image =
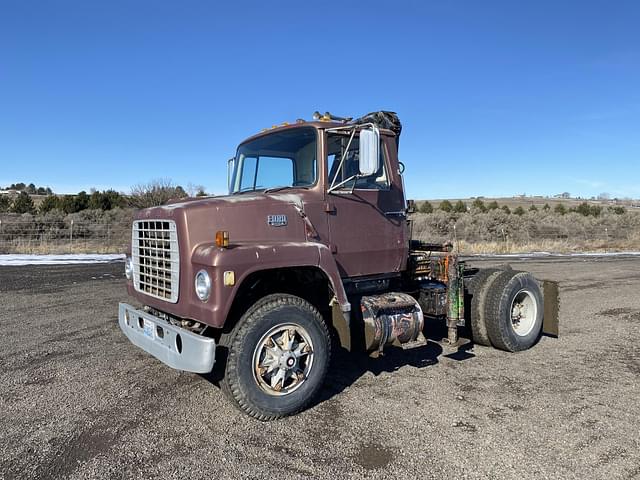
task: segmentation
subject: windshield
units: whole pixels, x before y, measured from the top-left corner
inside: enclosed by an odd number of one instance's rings
[[[234,168],[230,183],[230,193],[236,193],[282,187],[307,187],[315,184],[317,173],[316,146],[316,133],[314,128],[297,128],[273,133],[241,145],[238,149],[234,162]]]

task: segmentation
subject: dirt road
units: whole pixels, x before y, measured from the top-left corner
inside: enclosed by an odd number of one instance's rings
[[[319,400],[313,407],[296,417],[262,424],[239,413],[205,377],[173,371],[131,345],[117,326],[117,302],[127,301],[121,263],[89,266],[0,267],[0,478],[274,478],[347,478],[640,478],[640,258],[595,259],[552,259],[510,263],[561,283],[561,339],[544,338],[530,351],[513,355],[480,346],[449,358],[434,341],[407,351],[392,350],[382,360],[340,354]],[[493,262],[474,260],[474,265],[483,266]]]

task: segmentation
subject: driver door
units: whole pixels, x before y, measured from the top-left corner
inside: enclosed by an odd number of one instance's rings
[[[395,159],[396,145],[393,139],[382,135],[380,146],[380,164],[377,172],[372,175],[351,180],[327,195],[329,232],[332,250],[342,277],[355,277],[397,272],[404,268],[408,245],[407,231],[402,183],[397,167],[392,172],[390,160],[392,153]],[[348,146],[349,135],[328,133],[327,142],[327,164],[329,168],[328,185],[337,185],[358,173],[359,149],[358,135]]]

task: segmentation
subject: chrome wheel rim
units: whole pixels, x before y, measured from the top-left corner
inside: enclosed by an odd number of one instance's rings
[[[515,295],[511,305],[511,323],[514,333],[519,336],[526,336],[531,333],[535,325],[537,316],[538,306],[534,296],[530,291],[522,289]]]
[[[302,386],[307,379],[312,367],[314,355],[312,341],[307,331],[299,325],[293,324],[282,324],[274,327],[264,334],[257,344],[253,357],[254,377],[259,387],[268,394],[278,396],[288,395]]]

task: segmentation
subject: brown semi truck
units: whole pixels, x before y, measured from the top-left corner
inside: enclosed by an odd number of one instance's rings
[[[375,112],[354,120],[315,112],[313,121],[299,120],[266,130],[242,142],[228,165],[228,196],[190,199],[137,211],[133,221],[131,250],[125,265],[128,293],[143,305],[141,309],[122,303],[119,307],[119,325],[131,342],[173,368],[198,373],[221,372],[221,387],[242,411],[264,421],[300,412],[320,389],[329,366],[332,346],[377,356],[388,346],[423,340],[424,319],[444,321],[448,330],[442,343],[454,350],[459,344],[458,328],[465,325],[475,343],[513,352],[531,348],[543,333],[558,335],[558,292],[555,284],[509,268],[480,270],[468,268],[452,251],[450,244],[428,244],[411,240],[410,203],[405,197],[402,163],[397,159],[401,124],[393,112]]]

